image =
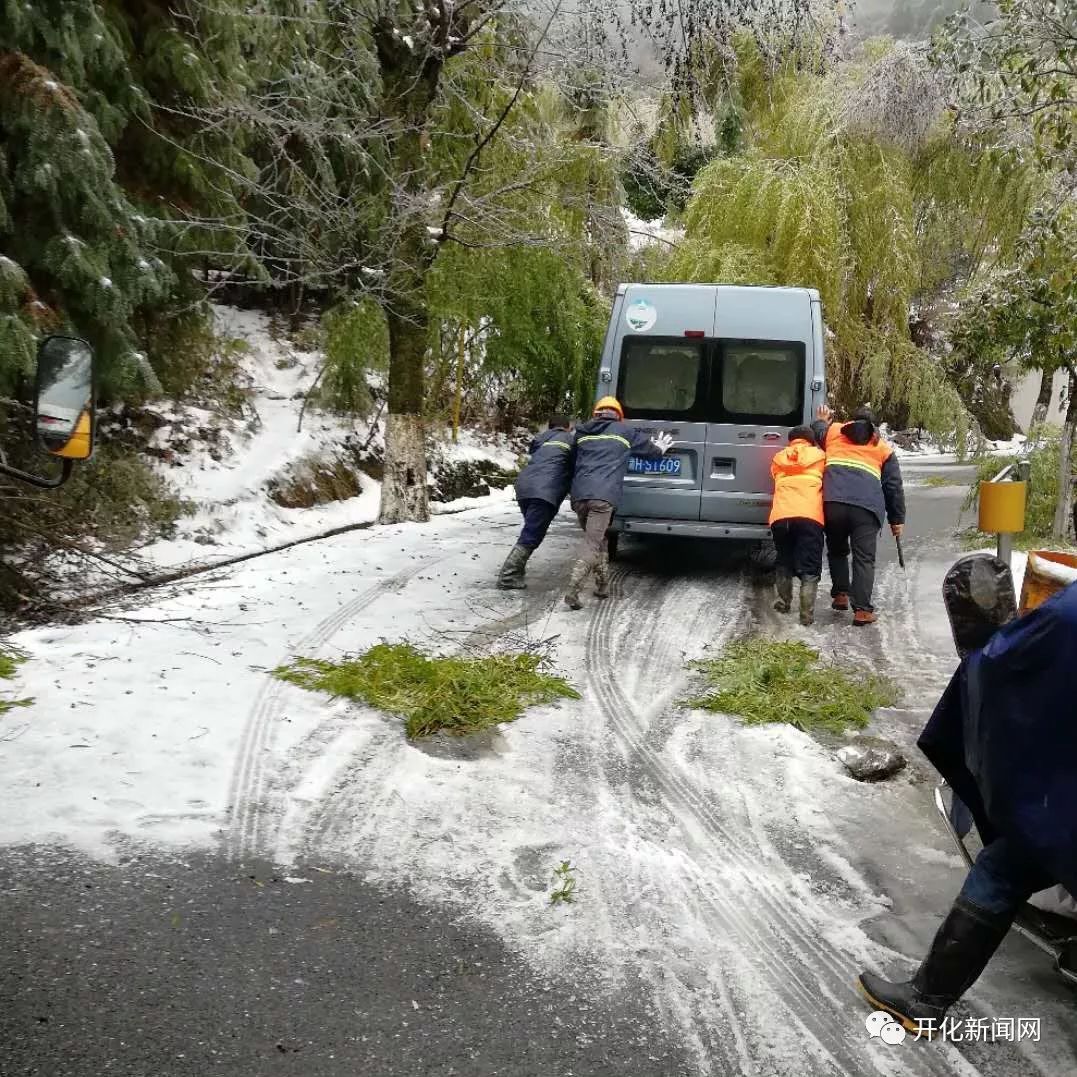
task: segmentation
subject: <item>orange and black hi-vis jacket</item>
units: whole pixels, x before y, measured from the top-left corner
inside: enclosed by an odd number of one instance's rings
[[[771,474],[774,481],[774,498],[768,523],[772,525],[779,520],[798,518],[813,520],[822,526],[824,519],[823,483],[826,455],[821,449],[807,440],[797,439],[776,454],[771,463]]]
[[[862,507],[876,515],[880,528],[887,519],[892,524],[903,524],[905,520],[905,500],[900,465],[890,444],[877,437],[874,425],[865,419],[844,423],[816,423],[814,428],[820,443],[826,450],[826,465],[823,488],[824,501],[845,503]]]

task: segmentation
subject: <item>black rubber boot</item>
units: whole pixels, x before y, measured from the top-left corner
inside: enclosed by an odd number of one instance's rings
[[[500,570],[497,581],[497,587],[501,589],[526,589],[525,572],[526,564],[533,551],[520,545],[516,545],[510,552]]]
[[[990,913],[959,897],[936,934],[930,950],[911,981],[891,982],[871,973],[861,973],[858,985],[869,1002],[878,1009],[886,1011],[903,1024],[908,1031],[927,1034],[937,1030],[947,1011],[976,981],[1006,935],[1013,921],[1013,916]]]
[[[792,576],[785,570],[778,568],[775,579],[775,589],[776,599],[774,603],[774,609],[781,613],[789,613],[792,604],[793,592],[793,585]]]

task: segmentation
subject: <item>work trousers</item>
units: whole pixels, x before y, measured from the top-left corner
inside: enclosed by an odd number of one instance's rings
[[[577,559],[591,567],[595,566],[607,551],[607,532],[614,514],[614,506],[607,501],[587,499],[572,502],[572,507],[584,532],[580,546]]]
[[[770,526],[777,554],[777,566],[780,572],[803,580],[818,579],[822,573],[824,538],[824,527],[814,520],[799,517],[777,520]]]
[[[1015,916],[1033,894],[1052,886],[1057,882],[1028,859],[1010,839],[1000,837],[983,848],[977,857],[962,887],[960,896],[977,907],[994,914]]]
[[[558,510],[559,506],[538,498],[524,498],[517,503],[524,518],[523,526],[517,541],[518,545],[533,551],[541,545]]]
[[[878,519],[874,513],[860,506],[838,502],[827,502],[825,506],[826,523],[825,528],[828,564],[832,583],[831,595],[850,594],[853,610],[874,611],[871,601],[874,584],[877,541],[880,528]],[[852,552],[852,575],[850,580],[849,556]]]

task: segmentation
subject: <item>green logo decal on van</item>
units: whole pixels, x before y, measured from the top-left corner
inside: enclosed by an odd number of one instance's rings
[[[636,332],[645,332],[649,330],[655,325],[657,318],[656,308],[648,300],[640,299],[629,305],[626,311],[626,322],[631,329]]]

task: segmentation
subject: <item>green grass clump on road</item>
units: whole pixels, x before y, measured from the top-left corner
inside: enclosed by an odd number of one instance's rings
[[[541,656],[527,653],[471,657],[429,657],[408,643],[382,643],[357,656],[334,662],[302,657],[272,672],[277,678],[300,687],[358,701],[385,712],[403,717],[408,738],[419,738],[442,731],[453,734],[470,734],[518,718],[527,707],[564,698],[580,698],[575,689],[561,678],[540,671],[545,661]]]
[[[754,638],[732,643],[719,658],[693,663],[693,667],[702,673],[709,691],[689,701],[691,706],[739,716],[748,724],[787,723],[805,731],[819,729],[840,733],[851,726],[861,728],[866,726],[875,708],[896,704],[901,692],[893,682],[869,672],[821,661],[818,651],[801,642]]]

